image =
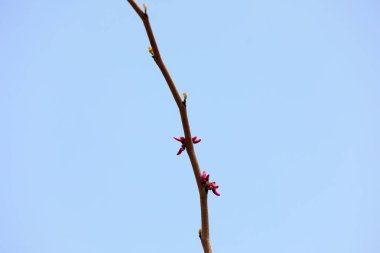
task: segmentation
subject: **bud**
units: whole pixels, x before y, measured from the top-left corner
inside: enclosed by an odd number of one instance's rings
[[[146,14],[147,10],[147,4],[145,3],[143,5],[144,11]]]
[[[154,56],[154,54],[153,50],[151,46],[148,46],[148,50],[151,55]]]

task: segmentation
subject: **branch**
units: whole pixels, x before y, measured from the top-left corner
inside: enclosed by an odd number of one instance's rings
[[[178,107],[180,113],[185,139],[186,150],[191,163],[198,188],[200,198],[202,230],[200,235],[204,253],[212,253],[209,236],[209,227],[207,194],[208,190],[202,181],[201,176],[201,172],[194,148],[187,114],[186,103],[183,102],[179,93],[162,59],[151,27],[148,14],[146,12],[146,6],[144,3],[144,11],[136,4],[134,0],[127,0],[141,19],[145,27],[146,32],[152,48],[152,56],[163,75]]]

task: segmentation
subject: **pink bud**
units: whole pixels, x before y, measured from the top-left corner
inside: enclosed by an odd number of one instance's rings
[[[215,189],[219,188],[219,186],[215,184],[217,183],[215,181],[210,183],[210,188]]]
[[[203,181],[204,183],[209,181],[209,177],[210,175],[205,172],[207,171],[203,171],[202,175],[201,176],[202,183]]]
[[[174,139],[180,142],[182,142],[186,139],[183,137],[173,137]]]
[[[212,189],[213,193],[217,196],[220,196],[220,194],[216,189]]]
[[[195,144],[200,142],[201,140],[202,139],[197,139],[197,136],[193,136],[195,137],[192,137],[192,142]]]
[[[207,176],[206,171],[203,171],[201,177],[201,179],[204,183],[206,180]]]
[[[192,143],[196,144],[202,141],[200,140],[202,139],[196,139],[192,141],[194,142]]]
[[[186,148],[182,146],[179,150],[177,154],[178,155],[180,155],[185,149]]]

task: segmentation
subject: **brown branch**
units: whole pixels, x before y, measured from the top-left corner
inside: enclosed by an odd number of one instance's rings
[[[185,104],[183,103],[180,95],[161,57],[153,32],[149,21],[149,17],[147,13],[140,8],[133,0],[128,0],[133,9],[134,9],[141,19],[145,27],[146,32],[153,50],[153,57],[157,65],[161,71],[167,83],[180,112],[181,119],[184,133],[186,141],[186,149],[191,163],[198,188],[200,198],[202,230],[201,235],[201,240],[204,251],[204,253],[212,253],[209,236],[208,204],[207,199],[207,191],[201,181],[201,172],[194,148],[191,135],[190,127]]]

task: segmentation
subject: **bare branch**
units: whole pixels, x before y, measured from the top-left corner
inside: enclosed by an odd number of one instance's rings
[[[183,102],[179,93],[161,57],[160,52],[155,39],[150,23],[148,14],[137,5],[134,0],[128,0],[129,3],[142,20],[154,54],[152,56],[163,75],[178,107],[180,114],[184,133],[186,141],[186,149],[191,163],[198,188],[200,198],[202,230],[201,231],[201,241],[205,253],[212,253],[209,236],[209,228],[207,191],[201,181],[201,172],[194,148],[189,123],[186,106]]]

